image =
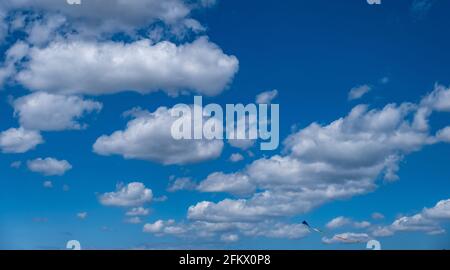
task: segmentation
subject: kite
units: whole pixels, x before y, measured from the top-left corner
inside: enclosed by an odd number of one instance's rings
[[[327,236],[323,231],[317,228],[315,228],[309,225],[310,224],[306,221],[303,221],[302,224],[305,225],[311,232],[311,230],[321,234],[324,236]],[[341,240],[345,242],[352,243],[359,243],[345,238],[338,235],[334,235],[333,237],[334,237]]]
[[[322,231],[316,228],[311,227],[308,223],[307,221],[303,221],[302,224],[309,228],[309,229],[319,233],[322,234],[324,234]]]

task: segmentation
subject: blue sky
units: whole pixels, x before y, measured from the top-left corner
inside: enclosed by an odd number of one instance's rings
[[[50,0],[34,5],[27,1],[0,4],[1,31],[0,114],[0,249],[62,249],[68,240],[77,239],[85,249],[176,249],[180,248],[249,249],[364,249],[368,239],[378,239],[384,249],[449,249],[450,195],[449,146],[450,75],[449,2],[436,0],[384,0],[381,5],[369,5],[363,0],[341,1],[194,1],[170,0],[164,5],[155,0],[135,1],[124,7],[114,0],[110,8],[92,13],[92,8],[101,9],[102,0],[83,1],[80,7],[66,5],[63,1]],[[258,143],[246,148],[233,146],[228,141],[175,144],[165,133],[167,109],[179,103],[192,104],[194,95],[204,95],[204,103],[253,103],[257,95],[275,89],[278,93],[272,102],[280,105],[280,137],[283,142],[276,151],[260,151]],[[320,235],[302,225],[303,219],[325,232]],[[214,153],[201,156],[201,150],[209,145]],[[241,154],[242,160],[230,162],[231,154]]]

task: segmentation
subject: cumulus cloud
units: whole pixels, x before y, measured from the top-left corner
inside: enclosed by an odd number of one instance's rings
[[[80,129],[86,126],[76,121],[88,113],[101,110],[102,106],[100,103],[89,100],[83,100],[82,98],[74,96],[66,96],[49,94],[44,92],[36,92],[18,99],[14,101],[13,105],[15,110],[14,114],[19,118],[19,122],[24,128],[32,130],[53,131],[57,131],[69,129]]]
[[[133,36],[137,34],[136,31],[152,24],[160,21],[173,28],[178,28],[183,27],[185,20],[191,20],[189,16],[192,10],[198,8],[211,6],[214,1],[194,1],[189,4],[182,0],[167,0],[163,1],[155,0],[130,0],[125,2],[120,0],[95,0],[83,1],[83,3],[75,8],[64,1],[54,0],[42,0],[38,1],[30,0],[12,0],[0,2],[0,13],[7,14],[19,11],[28,11],[32,15],[40,14],[59,15],[65,18],[69,26],[68,32],[74,31],[85,36],[101,36],[105,35],[110,36],[113,34],[123,32]]]
[[[45,187],[43,188],[48,188],[49,189],[53,188],[53,183],[50,181],[44,181],[43,186]]]
[[[230,157],[229,159],[230,161],[236,163],[234,162],[238,162],[244,160],[244,157],[239,153],[233,153]]]
[[[175,192],[183,190],[194,190],[197,186],[197,185],[191,178],[187,177],[180,177],[182,178],[178,178],[174,179],[168,189],[169,192]]]
[[[209,140],[205,139],[199,140],[189,139],[175,140],[172,136],[171,131],[172,125],[178,118],[172,116],[172,110],[165,107],[161,107],[152,113],[142,111],[134,114],[135,119],[131,120],[127,125],[126,129],[122,131],[116,131],[110,136],[105,135],[98,138],[93,147],[95,153],[102,155],[111,155],[115,154],[120,155],[127,159],[137,159],[151,161],[161,163],[166,165],[177,164],[186,164],[199,162],[216,158],[220,156],[223,148],[223,142],[220,140]],[[193,122],[190,115],[184,115],[182,119]],[[193,129],[197,128],[201,128],[200,126],[193,126]],[[196,123],[196,125],[200,125],[202,123]]]
[[[115,192],[110,192],[103,194],[99,196],[99,200],[101,204],[106,206],[129,207],[136,207],[141,206],[152,201],[153,195],[152,190],[145,187],[144,183],[137,182],[133,182],[126,185],[118,184]]]
[[[81,219],[82,220],[86,219],[88,215],[88,213],[86,212],[79,212],[81,213],[77,213],[77,218]]]
[[[236,234],[225,234],[220,237],[221,241],[229,243],[236,242],[239,240],[239,236]]]
[[[398,232],[406,232],[417,231],[424,232],[428,234],[438,234],[446,232],[440,225],[442,222],[446,222],[450,221],[450,199],[439,201],[434,207],[430,208],[425,208],[419,213],[415,214],[411,216],[403,216],[395,220],[391,225],[387,226],[383,226],[376,228],[373,232],[374,235],[379,237],[390,236]]]
[[[350,90],[348,94],[348,100],[354,100],[362,98],[364,95],[371,91],[371,87],[368,85],[360,85],[362,86],[355,87]]]
[[[158,236],[171,235],[173,236],[189,238],[189,237],[198,239],[199,237],[216,238],[223,241],[228,240],[238,241],[240,234],[248,237],[282,238],[293,239],[297,239],[302,238],[309,234],[309,230],[302,224],[291,224],[269,221],[265,221],[257,223],[235,222],[225,222],[215,223],[198,221],[189,223],[178,223],[173,220],[159,220],[152,223],[148,223],[144,225],[143,230],[144,232],[154,234]]]
[[[6,82],[17,73],[17,65],[24,57],[28,55],[29,49],[29,45],[22,41],[18,41],[7,50],[5,54],[5,59],[0,68],[0,87],[3,87]],[[1,15],[0,18],[1,20]]]
[[[124,221],[125,223],[134,224],[138,224],[142,223],[142,219],[138,216],[133,216],[135,217],[126,218]]]
[[[439,141],[446,142],[450,142],[450,127],[447,127],[438,131],[436,136]]]
[[[35,148],[38,145],[43,143],[44,141],[42,137],[39,132],[27,130],[21,127],[19,128],[12,128],[7,130],[0,133],[0,148],[3,153],[24,153]]]
[[[185,91],[190,91],[200,94],[212,96],[220,93],[230,83],[238,69],[238,61],[236,57],[227,55],[216,45],[208,41],[207,37],[201,37],[191,43],[180,45],[165,41],[154,44],[149,40],[141,40],[130,43],[82,41],[70,41],[64,40],[52,42],[48,47],[41,48],[35,47],[31,49],[28,55],[29,60],[24,65],[23,69],[17,74],[16,79],[29,89],[36,91],[40,90],[58,94],[88,94],[93,95],[110,94],[125,91],[135,91],[141,93],[147,93],[162,90],[171,95],[175,95]]]
[[[327,228],[332,230],[340,228],[346,226],[351,226],[358,229],[367,228],[372,225],[367,221],[362,221],[360,222],[354,221],[350,218],[340,216],[333,219],[329,222],[326,225]]]
[[[400,163],[406,155],[419,150],[425,146],[437,142],[427,129],[416,126],[416,117],[427,103],[432,112],[438,110],[443,112],[446,108],[447,94],[450,90],[437,85],[433,91],[418,103],[387,104],[383,109],[370,109],[365,105],[359,105],[353,108],[347,116],[338,119],[327,125],[314,123],[290,135],[284,142],[285,148],[282,155],[277,155],[256,160],[240,171],[232,173],[215,172],[200,183],[199,187],[209,187],[198,190],[209,192],[225,192],[245,196],[245,198],[227,199],[217,202],[202,201],[188,208],[188,218],[192,220],[201,220],[211,222],[264,220],[270,218],[291,216],[307,212],[325,203],[368,193],[376,189],[378,179],[383,178],[388,181],[398,180],[397,172]],[[257,191],[248,198],[248,193],[252,190]],[[439,102],[434,96],[444,97]],[[364,226],[368,224],[358,224]]]
[[[322,238],[322,242],[326,244],[332,244],[343,243],[347,244],[362,243],[368,242],[371,239],[369,235],[365,233],[354,233],[349,232],[345,233],[337,234],[330,238],[324,237]]]
[[[33,172],[40,173],[46,176],[62,176],[68,171],[72,169],[72,166],[68,161],[64,160],[59,160],[52,158],[46,158],[44,159],[40,158],[36,158],[38,159],[28,161],[27,164],[28,169]]]
[[[147,209],[141,206],[142,207],[137,207],[133,208],[126,212],[126,216],[147,216],[149,213],[150,212],[149,209]]]
[[[385,218],[385,216],[383,214],[376,212],[371,215],[372,219],[376,220],[380,220]]]
[[[203,181],[198,185],[197,190],[204,192],[226,192],[240,195],[253,193],[255,191],[255,187],[250,181],[249,176],[242,174],[225,174],[218,172],[210,175]]]
[[[272,100],[276,98],[278,95],[278,90],[274,90],[270,91],[266,91],[261,93],[257,95],[256,99],[256,103],[259,104],[271,104]]]

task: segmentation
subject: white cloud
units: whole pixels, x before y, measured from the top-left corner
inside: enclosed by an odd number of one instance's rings
[[[24,68],[17,74],[17,80],[29,89],[36,91],[44,91],[59,94],[88,94],[93,95],[110,94],[125,91],[135,91],[141,93],[147,93],[162,90],[171,95],[175,95],[181,92],[188,91],[211,96],[219,94],[230,83],[238,69],[238,61],[236,57],[227,55],[216,45],[208,41],[207,37],[202,37],[191,43],[177,46],[175,43],[164,41],[153,45],[150,40],[142,40],[126,44],[110,42],[76,41],[61,40],[52,42],[48,47],[43,48],[33,47],[28,54],[29,60],[23,64]]]
[[[48,188],[49,189],[53,188],[53,183],[50,181],[44,181],[43,186],[45,187],[43,188]]]
[[[383,214],[376,212],[371,215],[372,219],[376,220],[380,220],[385,218]]]
[[[66,96],[49,94],[44,92],[36,92],[18,99],[14,101],[14,113],[19,119],[20,124],[26,129],[48,131],[57,131],[69,129],[81,129],[85,126],[76,121],[81,118],[86,114],[95,111],[99,111],[102,107],[101,103],[96,102],[89,100],[83,100],[82,98],[74,96]]]
[[[72,166],[68,161],[64,160],[58,160],[53,158],[49,158],[41,159],[43,158],[39,158],[37,159],[28,161],[27,164],[28,168],[30,171],[40,173],[46,176],[62,176],[68,171],[72,169]]]
[[[354,100],[359,99],[369,92],[371,91],[371,87],[368,85],[360,85],[362,86],[355,87],[350,90],[348,94],[348,100]]]
[[[230,240],[237,241],[240,234],[249,237],[283,238],[294,239],[302,238],[309,234],[309,230],[302,224],[289,224],[269,221],[265,221],[257,223],[234,222],[209,222],[197,221],[189,223],[177,223],[173,220],[158,220],[157,222],[145,224],[143,228],[144,232],[154,234],[158,236],[170,235],[187,238],[192,238],[196,239],[201,238],[213,238],[215,237],[222,241]]]
[[[211,174],[203,181],[198,185],[197,190],[204,192],[226,192],[239,195],[252,194],[255,190],[255,186],[251,183],[249,178],[247,175],[239,174],[224,174],[219,172]]]
[[[433,235],[436,234],[444,233],[445,231],[440,225],[441,222],[450,221],[450,199],[446,199],[438,202],[434,207],[430,208],[425,208],[419,213],[415,214],[411,216],[403,216],[395,220],[391,225],[387,226],[383,226],[376,228],[373,232],[374,235],[379,237],[390,236],[398,232],[405,232],[418,231]]]
[[[436,137],[439,141],[450,143],[450,127],[445,127],[445,128],[438,131]]]
[[[142,219],[140,217],[136,216],[135,217],[131,217],[124,220],[125,223],[134,224],[138,224],[142,223]]]
[[[348,244],[361,243],[365,243],[369,241],[371,239],[369,235],[365,233],[354,233],[349,232],[345,233],[337,234],[330,238],[325,237],[321,240],[326,244],[334,244],[341,243]]]
[[[202,201],[188,208],[188,219],[212,222],[222,222],[255,221],[279,217],[298,215],[309,211],[325,203],[349,198],[374,191],[380,178],[390,181],[398,179],[399,164],[407,154],[420,150],[425,146],[437,142],[427,129],[418,127],[415,119],[429,99],[434,96],[444,96],[443,91],[449,91],[442,87],[437,86],[434,91],[425,97],[419,105],[410,103],[390,104],[381,109],[369,109],[364,105],[355,106],[347,116],[338,119],[327,125],[314,123],[289,136],[284,142],[285,148],[282,155],[277,155],[256,160],[240,171],[226,174],[222,172],[213,173],[212,176],[221,176],[201,181],[199,186],[210,186],[210,189],[198,189],[204,191],[227,192],[246,198],[226,199],[216,202]],[[444,102],[440,100],[440,105],[433,108],[443,110]],[[257,192],[248,198],[248,192],[253,189]],[[354,226],[367,227],[368,223],[354,224]]]
[[[239,236],[236,234],[225,234],[220,237],[221,241],[229,243],[235,242],[239,241]]]
[[[257,95],[256,99],[256,103],[259,104],[271,104],[272,100],[276,98],[278,95],[278,90],[271,90],[273,91],[269,91],[263,92]]]
[[[6,51],[5,55],[5,59],[0,69],[0,87],[2,87],[11,77],[15,75],[17,71],[16,64],[20,62],[28,54],[29,50],[29,45],[21,41],[18,41]]]
[[[325,225],[329,229],[336,229],[350,224],[351,223],[351,219],[341,216],[333,219]]]
[[[426,96],[422,101],[420,105],[423,107],[426,107],[430,109],[435,111],[446,112],[450,112],[450,88],[448,88],[442,85],[436,84],[433,91]]]
[[[163,230],[165,222],[163,220],[159,220],[153,223],[148,223],[144,225],[143,230],[144,232],[149,233],[159,233]]]
[[[58,14],[58,15],[43,16],[43,19],[39,20],[32,20],[28,26],[25,30],[28,34],[27,41],[31,44],[39,46],[44,45],[52,40],[56,37],[59,27],[60,29],[66,22],[66,18]]]
[[[212,159],[219,157],[223,148],[223,142],[219,140],[186,140],[188,139],[177,140],[173,139],[171,132],[172,124],[178,118],[172,117],[172,109],[168,109],[164,107],[161,107],[152,113],[146,112],[135,113],[135,119],[131,120],[124,131],[117,131],[109,136],[104,135],[97,139],[93,147],[95,153],[102,155],[109,155],[116,154],[124,156],[127,159],[136,159],[152,161],[167,165],[174,164],[183,164],[194,163]],[[187,121],[192,121],[191,117],[186,115]],[[201,128],[197,126],[193,128]],[[195,123],[197,125],[202,123]]]
[[[362,222],[355,221],[350,218],[342,217],[344,216],[340,216],[333,219],[329,222],[326,225],[327,228],[332,230],[347,226],[350,226],[359,229],[367,228],[372,225],[371,224],[370,222],[366,221],[360,221]]]
[[[117,185],[116,191],[103,194],[99,196],[99,200],[101,204],[107,206],[130,207],[135,207],[145,205],[143,204],[148,203],[153,199],[153,194],[151,189],[146,188],[144,184],[139,182],[133,182],[126,185],[121,184]]]
[[[88,36],[96,36],[109,35],[120,32],[125,32],[133,36],[137,30],[158,21],[161,21],[173,27],[180,27],[189,16],[192,9],[210,6],[204,1],[197,4],[188,4],[181,0],[167,0],[163,1],[155,0],[131,0],[127,1],[117,0],[95,0],[83,1],[82,5],[79,5],[75,8],[64,1],[54,0],[42,0],[38,1],[30,0],[11,0],[0,3],[0,13],[6,14],[20,10],[25,10],[29,12],[34,16],[41,13],[53,15],[57,14],[64,17],[70,25],[69,29]]]
[[[147,209],[141,206],[142,207],[137,207],[133,208],[126,212],[126,216],[147,216],[149,213],[150,212],[149,209]]]
[[[3,153],[24,153],[35,148],[38,145],[44,143],[44,141],[39,132],[27,130],[21,127],[19,128],[12,128],[7,130],[0,133],[0,148]]]
[[[15,161],[11,163],[10,166],[11,168],[18,169],[22,166],[22,162],[20,161]]]
[[[173,183],[169,186],[168,191],[171,192],[175,192],[183,190],[194,190],[197,186],[197,185],[191,178],[187,177],[181,177],[183,178],[178,178],[173,180]]]
[[[239,153],[234,153],[230,156],[229,160],[234,163],[244,160],[244,157]]]
[[[86,219],[88,215],[88,213],[86,212],[79,212],[81,213],[77,213],[77,218],[81,219],[82,220]]]

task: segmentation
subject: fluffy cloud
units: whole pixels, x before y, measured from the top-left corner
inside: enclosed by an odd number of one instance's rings
[[[355,87],[350,90],[348,94],[348,100],[354,100],[358,99],[362,97],[366,94],[371,91],[371,87],[368,85],[360,85],[362,86]]]
[[[221,241],[229,243],[236,242],[239,240],[239,236],[235,234],[225,234],[220,237]]]
[[[259,104],[271,104],[272,100],[276,98],[278,95],[278,90],[271,90],[273,91],[269,91],[263,92],[257,95],[256,99],[256,103]]]
[[[17,80],[29,89],[36,91],[42,90],[50,93],[69,94],[89,94],[93,95],[110,94],[122,91],[135,91],[141,93],[147,93],[162,90],[172,95],[185,91],[189,91],[210,96],[219,94],[230,82],[238,69],[238,61],[236,57],[227,55],[216,45],[208,41],[207,37],[202,37],[191,43],[177,46],[176,44],[166,41],[154,44],[149,40],[142,40],[126,44],[122,43],[108,42],[101,43],[90,41],[55,41],[45,48],[32,48],[28,54],[29,60],[24,64],[24,68],[17,74]]]
[[[383,214],[376,212],[371,215],[372,219],[376,220],[380,220],[385,218],[385,216]]]
[[[3,63],[0,67],[0,87],[3,86],[8,79],[16,74],[17,70],[16,65],[28,54],[29,50],[29,45],[21,41],[19,41],[12,46],[6,51],[5,55],[5,59]]]
[[[445,231],[440,225],[441,222],[450,221],[450,199],[446,199],[438,202],[434,207],[430,208],[424,208],[421,212],[411,216],[403,216],[395,220],[391,225],[377,228],[373,232],[374,235],[380,237],[386,236],[390,236],[398,232],[403,232],[418,231],[425,232],[428,234],[439,234],[445,232]]]
[[[368,234],[364,233],[352,233],[348,232],[348,233],[337,234],[330,238],[325,237],[321,239],[324,243],[329,244],[344,243],[346,244],[363,243],[367,242],[371,239]]]
[[[230,237],[236,241],[239,239],[239,235],[250,237],[283,238],[294,239],[302,238],[309,234],[309,230],[302,224],[290,224],[268,221],[258,222],[260,223],[231,222],[215,223],[198,221],[190,223],[177,223],[173,220],[159,220],[153,223],[144,224],[143,231],[147,233],[151,233],[160,236],[169,235],[188,238],[197,238],[202,237],[211,238],[215,237],[223,241],[226,239],[231,240]]]
[[[28,169],[33,172],[41,173],[42,174],[46,176],[56,176],[54,175],[60,176],[64,175],[67,171],[72,169],[72,165],[68,162],[65,160],[59,160],[52,158],[47,158],[43,159],[41,158],[37,158],[39,159],[32,160],[27,162]]]
[[[125,223],[134,224],[138,224],[142,223],[142,219],[138,216],[133,216],[135,217],[126,218],[124,221]]]
[[[88,215],[88,213],[86,212],[79,212],[81,213],[77,213],[77,218],[81,219],[82,220],[86,219]]]
[[[172,182],[168,189],[169,192],[175,192],[183,190],[194,190],[197,186],[197,185],[191,178],[187,177],[181,177],[183,178],[178,178],[173,180],[173,184]]]
[[[238,162],[244,160],[244,157],[239,153],[233,153],[230,157],[229,159],[230,161],[236,163],[234,162]]]
[[[450,127],[447,127],[443,129],[439,131],[438,131],[436,136],[439,141],[446,142],[450,142]]]
[[[43,186],[45,187],[43,188],[48,188],[49,189],[53,188],[53,183],[50,181],[44,181]]]
[[[44,141],[39,132],[27,130],[21,127],[19,128],[12,128],[7,130],[0,133],[0,148],[3,153],[24,153],[35,148],[38,145],[43,143]]]
[[[64,17],[67,21],[70,27],[67,32],[74,31],[87,36],[94,36],[109,35],[120,32],[124,32],[132,35],[136,34],[136,30],[146,27],[153,23],[160,21],[174,28],[183,27],[186,22],[190,20],[189,15],[192,9],[203,7],[207,7],[213,4],[213,1],[193,1],[188,4],[182,0],[167,0],[163,1],[155,0],[131,0],[127,1],[117,0],[95,0],[83,1],[83,3],[75,8],[64,1],[54,0],[42,0],[38,1],[30,0],[11,0],[0,2],[0,13],[6,14],[15,12],[19,10],[26,10],[32,15],[43,13],[53,15],[57,14]]]
[[[337,229],[346,226],[351,226],[360,229],[369,227],[371,225],[369,222],[365,221],[358,222],[346,217],[341,216],[333,219],[329,222],[326,225],[327,228],[333,230],[333,229]]]
[[[142,207],[137,207],[133,208],[126,212],[126,216],[147,216],[149,213],[149,209],[147,209],[141,206]]]
[[[148,203],[153,199],[153,194],[151,189],[146,188],[144,184],[139,182],[132,182],[125,186],[122,184],[117,185],[116,191],[103,194],[99,196],[100,203],[106,206],[129,207],[134,207],[141,206],[146,203]]]
[[[239,174],[225,174],[218,172],[220,173],[214,173],[210,175],[202,182],[198,185],[197,190],[204,192],[226,192],[240,195],[250,194],[255,191],[255,186],[251,183],[249,178],[247,175]]]
[[[289,136],[285,141],[284,155],[277,155],[256,160],[239,172],[226,174],[222,172],[213,173],[198,185],[210,187],[198,190],[231,193],[235,195],[247,195],[250,190],[258,191],[248,198],[228,199],[217,202],[203,201],[188,208],[188,218],[192,220],[201,220],[210,222],[241,221],[254,221],[278,217],[291,216],[307,212],[325,203],[368,193],[376,189],[377,181],[381,177],[388,181],[396,180],[400,161],[407,155],[429,144],[436,143],[428,128],[423,128],[417,125],[418,113],[428,105],[432,111],[438,110],[443,112],[446,108],[447,96],[450,90],[438,85],[435,90],[425,97],[419,104],[403,103],[399,105],[390,104],[381,109],[370,109],[364,105],[356,106],[346,117],[340,118],[327,125],[313,124]],[[441,97],[438,102],[435,96]],[[358,224],[364,226],[368,224]]]
[[[42,92],[37,92],[32,94],[22,97],[14,101],[14,106],[15,114],[19,119],[20,124],[25,128],[31,130],[54,131],[69,129],[80,129],[85,126],[77,121],[79,119],[89,112],[101,110],[102,106],[100,103],[89,100],[84,100],[80,97],[55,95]]]
[[[94,151],[101,155],[107,155],[118,154],[123,156],[127,159],[136,159],[152,161],[167,165],[174,164],[184,164],[193,163],[216,158],[221,154],[223,146],[223,142],[219,140],[186,140],[188,139],[176,140],[172,138],[171,131],[172,125],[177,118],[172,116],[172,110],[165,107],[161,107],[152,113],[146,112],[140,112],[134,113],[135,119],[131,120],[124,131],[117,131],[109,136],[104,135],[97,139],[93,147]],[[192,121],[189,115],[184,115],[188,121]],[[199,126],[194,126],[193,128],[202,128]]]

